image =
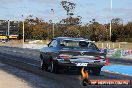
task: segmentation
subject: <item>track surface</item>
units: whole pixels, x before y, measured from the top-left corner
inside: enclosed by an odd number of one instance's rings
[[[40,76],[44,79],[46,79],[46,81],[52,85],[54,85],[54,88],[82,88],[84,87],[80,85],[80,78],[81,74],[80,71],[76,70],[68,71],[63,70],[62,69],[61,74],[54,74],[49,72],[43,71],[39,69],[40,65],[39,52],[38,50],[25,49],[17,48],[4,47],[0,47],[0,61],[6,64],[8,64],[16,67],[30,72],[36,74]],[[96,76],[90,75],[89,79],[130,79],[132,82],[132,77],[120,75],[118,74],[103,72],[102,71],[100,76]],[[132,86],[86,86],[86,88],[132,88]],[[47,84],[48,87],[50,88],[50,85]]]
[[[38,75],[36,75],[27,71],[22,70],[12,66],[10,66],[6,64],[0,63],[0,75],[2,78],[0,82],[0,88],[53,88],[58,87],[58,84],[57,84],[51,80],[44,78]],[[53,83],[51,86],[51,82]],[[8,80],[5,80],[6,79]]]

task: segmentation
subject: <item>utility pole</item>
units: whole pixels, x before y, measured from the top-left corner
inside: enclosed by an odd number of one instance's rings
[[[112,19],[110,22],[110,39],[111,41],[112,29]]]
[[[10,20],[8,20],[8,34],[7,34],[9,37],[10,33]]]
[[[54,9],[51,9],[52,13],[52,21],[53,25],[52,30],[53,28],[52,32],[53,30],[53,37],[54,39],[54,34],[55,36],[54,31],[54,20],[53,22],[54,14]]]
[[[25,41],[24,35],[25,37],[24,32],[25,34],[24,27],[24,18],[22,14],[23,19],[22,24],[23,22],[23,49],[24,47],[24,39]]]
[[[111,41],[112,29],[112,20],[111,18],[110,20],[110,39]],[[111,8],[110,9],[112,15],[112,0],[111,1]],[[112,18],[112,16],[110,17]]]

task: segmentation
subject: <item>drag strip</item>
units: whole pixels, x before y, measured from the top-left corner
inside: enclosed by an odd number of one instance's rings
[[[12,47],[4,46],[0,46],[0,52],[4,53],[2,52],[9,54],[21,57],[26,58],[30,58],[35,60],[39,60],[39,50],[37,49],[32,49],[20,48]],[[124,58],[125,59],[121,58],[109,58],[110,63],[121,64],[128,65],[132,65],[132,59],[128,59]]]
[[[72,83],[68,81],[70,80],[65,77],[62,77],[56,74],[51,73],[44,71],[40,70],[39,67],[40,66],[34,65],[35,64],[25,62],[20,60],[20,58],[10,55],[2,53],[0,53],[0,61],[3,63],[14,66],[15,67],[26,70],[27,71],[29,71],[38,75],[42,76],[43,78],[47,78],[51,80],[54,80],[55,84],[57,81],[58,85],[57,87],[54,88],[60,88],[59,86],[61,86],[61,88],[70,88],[74,88],[76,83],[74,80]],[[78,83],[77,87],[79,87],[79,81],[78,79]],[[52,83],[51,84],[52,86]]]
[[[35,59],[23,57],[18,56],[13,54],[14,55],[8,53],[8,54],[5,52],[0,52],[0,61],[3,63],[14,66],[15,67],[25,70],[38,75],[42,77],[43,78],[49,79],[47,81],[51,82],[51,86],[52,84],[56,84],[55,88],[81,88],[79,77],[82,75],[80,73],[76,71],[77,74],[75,74],[75,71],[67,72],[62,72],[62,74],[55,74],[45,71],[43,71],[39,69],[40,65],[40,61]],[[132,80],[132,78],[128,76],[124,76],[112,73],[103,72],[102,71],[100,76],[96,76],[90,75],[90,79],[128,79]],[[124,86],[122,87],[121,86],[117,87],[118,86],[114,87],[114,85],[113,88],[119,88],[124,88]],[[104,86],[98,86],[95,88],[103,88]],[[87,87],[90,88],[94,88],[96,87],[92,86]],[[107,88],[112,88],[112,87],[109,86],[105,86]],[[129,86],[125,87],[126,88],[132,88]]]
[[[17,68],[6,64],[0,63],[0,77],[2,81],[0,81],[0,87],[3,88],[53,88],[58,87],[58,84],[57,84],[51,80],[50,80],[46,78],[42,78],[41,76],[33,74],[33,73],[19,69]],[[52,81],[52,86],[51,84]],[[6,79],[8,80],[5,80]]]

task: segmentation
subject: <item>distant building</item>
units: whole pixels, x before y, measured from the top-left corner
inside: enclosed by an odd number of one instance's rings
[[[17,35],[18,28],[19,24],[19,21],[10,21],[10,27],[9,34],[12,35]],[[0,35],[7,35],[8,33],[7,34],[8,30],[8,21],[4,20],[0,20]]]
[[[0,25],[8,21],[5,20],[0,20]]]

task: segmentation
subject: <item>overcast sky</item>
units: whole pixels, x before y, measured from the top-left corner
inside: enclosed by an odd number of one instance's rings
[[[29,15],[33,15],[33,17],[38,17],[43,19],[46,21],[48,21],[53,18],[51,11],[51,9],[54,9],[54,20],[57,22],[59,22],[60,19],[67,17],[66,15],[66,11],[64,11],[64,10],[60,4],[60,2],[63,0],[0,0],[0,19],[13,20],[22,20],[22,14],[23,14],[25,18]],[[76,4],[76,7],[74,12],[75,16],[81,16],[82,18],[82,22],[85,23],[89,22],[92,18],[94,18],[98,21],[102,23],[106,23],[110,22],[111,16],[113,17],[117,17],[122,18],[124,22],[131,21],[132,21],[132,0],[113,0],[112,9],[112,15],[110,9],[111,3],[110,5],[111,0],[66,0],[72,2]]]

